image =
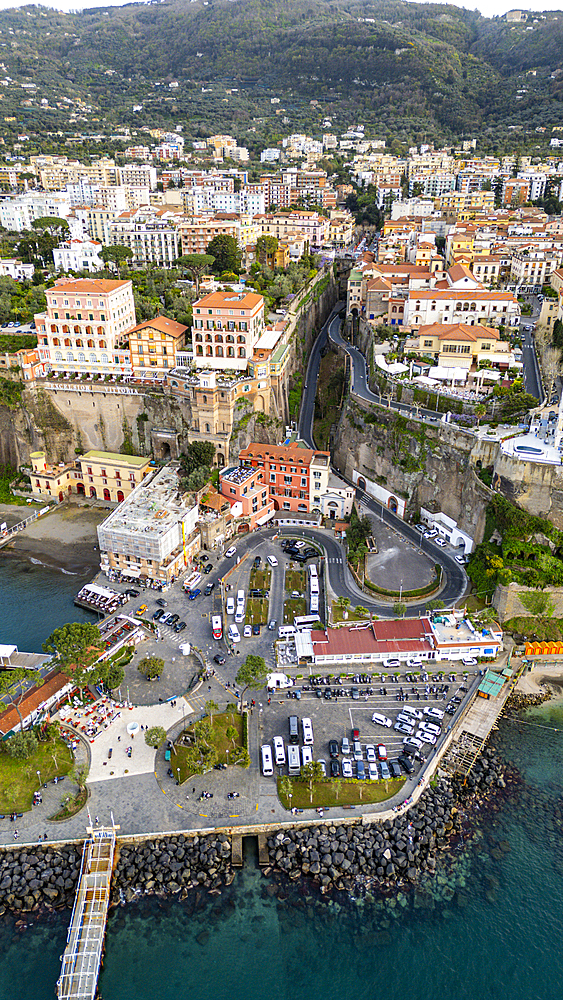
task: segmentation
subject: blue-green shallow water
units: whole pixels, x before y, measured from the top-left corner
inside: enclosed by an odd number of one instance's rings
[[[21,651],[40,652],[44,641],[54,628],[66,623],[75,621],[96,620],[92,614],[73,605],[74,598],[83,585],[91,580],[95,573],[93,568],[84,568],[77,573],[61,570],[55,570],[42,564],[17,559],[13,554],[0,553],[0,643],[14,643]]]
[[[257,1000],[267,997],[300,1000],[387,997],[400,1000],[559,1000],[563,994],[563,949],[558,945],[563,921],[563,860],[560,817],[563,806],[563,733],[538,728],[536,724],[563,727],[563,706],[545,706],[526,714],[533,726],[503,721],[495,742],[501,753],[518,767],[523,780],[496,813],[477,813],[478,838],[453,851],[432,889],[443,894],[438,902],[430,891],[415,907],[412,895],[394,908],[396,916],[378,900],[363,899],[345,904],[339,894],[334,906],[326,906],[302,886],[292,885],[287,891],[298,895],[297,904],[280,903],[265,892],[269,882],[250,863],[220,897],[201,896],[201,909],[192,910],[185,904],[147,900],[111,911],[100,989],[103,1000]],[[11,920],[0,925],[0,1000],[46,1000],[53,996],[69,914],[59,914],[18,934]],[[457,893],[448,902],[443,897],[445,883],[457,884]]]

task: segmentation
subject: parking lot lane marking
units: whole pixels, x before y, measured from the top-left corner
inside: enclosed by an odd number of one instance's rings
[[[240,818],[240,814],[229,814],[229,818]]]
[[[203,818],[209,818],[208,814],[204,814],[200,813],[198,815]]]

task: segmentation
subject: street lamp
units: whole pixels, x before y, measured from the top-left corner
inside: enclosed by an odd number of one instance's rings
[[[176,768],[177,772],[177,783],[179,786],[180,782],[180,768],[179,766]]]
[[[37,770],[37,774],[39,782],[39,790],[41,786],[41,775],[40,770]]]

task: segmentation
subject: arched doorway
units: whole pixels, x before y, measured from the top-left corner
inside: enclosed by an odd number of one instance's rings
[[[103,497],[105,501],[110,501],[111,497],[109,489],[105,488],[103,492]]]
[[[217,466],[219,468],[223,468],[225,464],[225,459],[224,455],[220,452],[216,452],[216,456]]]
[[[63,491],[60,491],[58,496],[59,502],[62,502],[64,498],[64,496]]]
[[[97,495],[95,487],[91,486],[90,488],[90,492],[89,494],[91,498],[97,498]]]
[[[85,496],[85,488],[84,484],[79,482],[78,484],[77,482],[77,494],[83,496]]]
[[[396,514],[398,509],[398,502],[396,498],[392,496],[390,496],[388,500],[388,505],[387,503],[388,509],[389,509],[394,513]]]
[[[329,501],[328,506],[328,516],[332,519],[336,519],[339,512],[339,504],[335,501]]]
[[[237,533],[239,534],[243,534],[248,533],[249,529],[249,524],[247,523],[240,523],[237,529]]]
[[[119,490],[118,489],[117,496],[117,501],[121,503],[124,499],[124,495],[123,491]]]
[[[357,481],[357,487],[365,492],[367,491],[366,482],[366,481],[363,477],[359,477]]]

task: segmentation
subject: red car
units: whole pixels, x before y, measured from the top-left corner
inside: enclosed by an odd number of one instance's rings
[[[377,747],[377,753],[379,761],[383,761],[387,760],[387,753],[386,746],[380,743]]]
[[[352,737],[354,741],[359,740],[360,738],[360,734],[359,729],[353,729],[352,732]]]

